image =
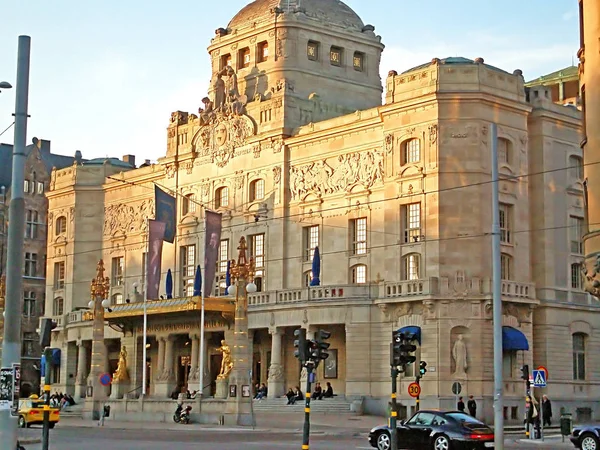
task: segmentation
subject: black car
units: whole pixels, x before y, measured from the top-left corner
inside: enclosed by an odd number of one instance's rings
[[[584,450],[600,450],[600,425],[581,425],[583,426],[578,426],[573,429],[573,433],[570,437],[571,442],[576,446],[574,447]]]
[[[402,420],[397,424],[398,434],[398,449],[421,450],[481,450],[494,447],[494,433],[491,428],[470,415],[457,411],[421,410],[406,421]],[[369,434],[369,443],[378,450],[391,450],[391,429],[387,426],[380,426],[372,429]]]

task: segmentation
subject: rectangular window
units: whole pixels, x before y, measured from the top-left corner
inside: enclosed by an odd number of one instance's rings
[[[359,52],[355,52],[354,54],[353,61],[353,66],[356,71],[361,71],[361,73],[364,69],[364,59],[365,55],[363,53]]]
[[[36,316],[36,296],[35,292],[31,291],[24,291],[23,313],[24,317],[30,318]]]
[[[404,159],[403,163],[405,164],[418,163],[420,160],[420,139],[410,139],[403,145],[405,146],[404,153]]]
[[[585,360],[585,335],[581,333],[577,333],[572,335],[573,345],[573,379],[582,381],[586,379]]]
[[[227,272],[227,264],[229,257],[229,239],[225,239],[220,241],[219,252],[219,258],[218,265],[217,269],[219,273],[223,273],[223,274]]]
[[[509,160],[509,156],[508,141],[505,139],[498,139],[497,141],[498,161],[500,164],[505,163],[503,164],[508,164]]]
[[[499,218],[500,234],[501,242],[507,244],[512,242],[511,230],[512,214],[512,205],[501,203],[499,206]]]
[[[512,260],[510,255],[506,254],[501,254],[501,280],[511,280],[512,270],[511,266],[512,264]]]
[[[402,206],[402,213],[404,220],[404,243],[408,243],[422,241],[421,236],[422,236],[420,219],[421,219],[421,203],[413,203]]]
[[[583,290],[582,265],[583,264],[575,263],[571,265],[571,289]]]
[[[313,41],[309,41],[307,47],[307,53],[308,59],[314,61],[318,61],[319,57],[319,52],[320,44],[317,42]]]
[[[246,68],[250,66],[250,50],[247,46],[246,48],[242,49],[238,52],[238,68]]]
[[[231,54],[227,54],[222,56],[221,55],[220,64],[220,68],[221,70],[228,66],[231,66],[231,62],[232,58],[231,59]]]
[[[29,193],[30,185],[30,181],[28,180],[24,180],[24,193]]]
[[[336,66],[340,66],[342,65],[342,61],[343,49],[342,49],[338,47],[332,46],[330,50],[330,60],[331,64]]]
[[[39,224],[38,220],[39,216],[38,215],[38,211],[32,210],[27,210],[26,215],[25,238],[28,239],[37,239],[38,235],[38,228]]]
[[[357,265],[359,266],[355,266],[352,270],[352,283],[355,284],[365,284],[366,282],[366,266],[364,265]]]
[[[354,255],[359,255],[367,253],[367,218],[359,218],[351,221],[352,227],[352,234],[353,243],[352,250]]]
[[[194,291],[195,263],[196,258],[195,257],[196,245],[189,245],[180,247],[181,263],[181,276],[183,289],[182,292],[183,296],[192,296]]]
[[[35,343],[37,339],[36,333],[28,332],[24,332],[23,335],[22,356],[27,357],[32,357],[36,356],[35,347]]]
[[[510,379],[514,377],[514,371],[516,352],[514,351],[509,351],[507,350],[503,352],[503,375],[505,379]]]
[[[269,55],[269,49],[268,42],[265,41],[258,44],[258,62],[264,62],[268,61]]]
[[[258,234],[250,236],[250,256],[254,258],[255,266],[257,268],[264,268],[264,259],[265,255],[264,250],[264,246],[265,234]]]
[[[42,182],[37,182],[37,193],[39,194],[43,194],[44,192],[44,183]]]
[[[29,277],[37,277],[37,266],[38,256],[36,253],[32,253],[26,252],[25,255],[25,259],[24,276]]]
[[[314,254],[315,249],[319,244],[319,225],[312,225],[314,226],[304,227],[304,261],[312,261]]]
[[[571,253],[578,254],[583,254],[583,244],[582,240],[584,220],[582,218],[574,216],[570,216],[569,230],[570,238],[570,247]]]
[[[403,278],[408,281],[417,280],[420,278],[420,254],[415,253],[405,256],[404,261],[404,268]]]
[[[122,286],[124,281],[124,257],[116,257],[112,259],[112,286]]]
[[[64,289],[65,283],[65,262],[63,261],[64,262],[59,262],[55,263],[54,268],[54,289]]]

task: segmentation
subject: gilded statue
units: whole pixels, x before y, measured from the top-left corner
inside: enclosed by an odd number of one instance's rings
[[[217,377],[218,380],[224,380],[228,378],[233,368],[233,362],[231,356],[231,350],[229,346],[225,340],[221,340],[221,346],[216,350],[222,352],[223,356],[222,360],[220,373]]]
[[[118,364],[116,372],[113,375],[113,381],[128,381],[127,364],[127,351],[124,345],[120,351]]]

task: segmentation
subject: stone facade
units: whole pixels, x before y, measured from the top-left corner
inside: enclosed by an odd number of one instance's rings
[[[317,370],[317,379],[348,398],[365,398],[368,411],[385,412],[389,393],[389,346],[392,331],[403,326],[419,326],[423,337],[416,357],[427,362],[429,371],[422,381],[421,406],[453,407],[452,382],[461,381],[465,395],[474,394],[483,418],[492,421],[493,363],[491,309],[491,122],[498,124],[501,181],[503,325],[519,331],[528,341],[529,351],[505,351],[504,360],[506,417],[518,423],[522,420],[524,388],[518,367],[544,365],[550,372],[549,394],[557,408],[593,408],[600,395],[600,379],[593,369],[599,345],[600,310],[582,289],[580,220],[583,216],[582,172],[567,169],[572,161],[581,164],[581,112],[552,103],[549,88],[535,86],[527,99],[521,71],[511,73],[486,65],[482,59],[440,58],[401,74],[391,71],[385,81],[385,105],[379,105],[378,63],[382,45],[370,27],[351,15],[346,24],[327,26],[318,17],[329,17],[338,1],[305,2],[275,15],[268,12],[275,0],[256,0],[241,11],[227,29],[219,29],[210,47],[214,75],[210,94],[198,114],[174,111],[167,129],[167,154],[155,164],[126,171],[119,160],[99,160],[55,172],[48,197],[53,215],[73,213],[63,236],[48,243],[48,274],[51,280],[59,263],[66,267],[64,286],[47,288],[47,304],[63,297],[65,309],[55,343],[64,350],[60,389],[73,393],[89,371],[88,346],[93,334],[86,314],[90,281],[100,258],[111,271],[111,301],[139,309],[147,235],[147,218],[153,218],[154,184],[178,194],[178,224],[175,244],[163,244],[163,284],[167,269],[173,270],[175,297],[194,311],[185,314],[163,299],[151,300],[155,313],[149,315],[149,394],[164,397],[172,389],[197,390],[197,371],[203,370],[213,382],[218,372],[220,339],[230,340],[232,332],[223,316],[214,315],[207,319],[206,367],[199,368],[199,323],[194,299],[189,296],[189,268],[204,262],[204,207],[224,214],[221,248],[214,291],[223,295],[226,261],[235,257],[238,239],[245,235],[256,260],[258,292],[248,296],[254,381],[269,383],[269,396],[281,395],[287,387],[298,385],[302,375],[293,351],[293,331],[301,326],[311,333],[321,328],[331,331],[332,357]],[[114,371],[121,341],[128,341],[133,394],[141,383],[141,317],[121,320],[125,335],[107,326],[108,370]],[[313,250],[318,244],[321,256],[321,286],[309,287]],[[401,403],[414,406],[406,393],[413,368],[400,382]],[[320,60],[314,62],[309,43],[321,42]],[[364,53],[362,73],[348,54]],[[261,73],[259,90],[245,71]],[[221,61],[225,49],[236,53]],[[313,72],[324,82],[314,83]]]

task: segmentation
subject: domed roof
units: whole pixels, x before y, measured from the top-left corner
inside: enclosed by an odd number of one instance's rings
[[[299,4],[303,13],[310,17],[328,25],[336,25],[341,27],[355,29],[362,32],[364,24],[360,17],[349,7],[340,0],[298,0],[289,2]],[[271,10],[276,7],[280,7],[285,11],[287,7],[287,0],[256,0],[242,8],[233,18],[228,25],[229,30],[243,27],[248,24],[272,19],[274,16]]]

